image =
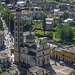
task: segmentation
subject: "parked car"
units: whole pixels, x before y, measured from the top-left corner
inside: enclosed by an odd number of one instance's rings
[[[59,64],[63,66],[65,66],[65,63],[63,61],[59,61]]]

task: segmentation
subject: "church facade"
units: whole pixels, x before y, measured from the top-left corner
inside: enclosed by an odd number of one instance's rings
[[[36,66],[36,65],[38,66],[42,66],[49,63],[50,61],[50,48],[47,44],[47,37],[39,38],[40,39],[35,39],[35,36],[31,34],[31,30],[29,33],[26,37],[25,40],[27,41],[22,41],[24,40],[23,35],[23,19],[21,15],[21,10],[18,8],[16,11],[16,17],[14,19],[14,42],[15,48],[14,46],[15,50],[15,61],[16,63],[21,62],[22,63],[29,64],[31,66]]]

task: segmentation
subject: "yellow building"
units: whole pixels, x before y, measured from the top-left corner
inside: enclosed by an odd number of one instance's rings
[[[67,46],[65,47],[58,47],[51,50],[51,57],[61,60],[74,64],[72,63],[75,63],[75,46]]]
[[[27,70],[27,75],[50,75],[49,71],[43,68],[36,66],[29,68],[28,72]]]

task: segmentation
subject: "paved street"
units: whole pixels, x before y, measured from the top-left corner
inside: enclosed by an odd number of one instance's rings
[[[56,75],[69,75],[69,73],[74,69],[72,68],[71,68],[67,66],[63,66],[58,63],[60,62],[56,62],[57,65],[55,65],[55,61],[54,60],[50,60],[50,63],[53,70],[55,71]]]
[[[9,32],[8,27],[7,27],[5,22],[2,18],[1,16],[1,18],[3,23],[4,35],[4,43],[5,47],[4,48],[1,52],[5,52],[6,53],[10,56],[13,61],[14,61],[14,54],[11,53],[11,48],[15,47],[14,46],[14,39],[12,35],[11,36],[11,32]]]

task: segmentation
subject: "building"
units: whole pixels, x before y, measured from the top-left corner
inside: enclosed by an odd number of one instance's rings
[[[0,31],[0,48],[2,48],[4,44],[4,32],[2,31]]]
[[[49,30],[53,28],[54,26],[53,22],[54,24],[53,19],[54,18],[46,18],[46,30]]]
[[[29,68],[28,72],[27,70],[27,75],[50,75],[49,71],[43,68],[37,67],[39,66],[35,66],[31,68]]]
[[[18,9],[16,9],[16,15],[14,19],[14,47],[15,51],[14,56],[15,54],[15,60],[16,62],[20,62],[20,47],[23,43],[23,19],[21,15],[21,11],[18,7]]]
[[[50,63],[49,62],[50,58],[50,54],[49,51],[50,53],[49,49],[50,50],[48,45],[47,44],[47,38],[46,37],[37,39],[35,39],[35,36],[31,34],[31,30],[29,33],[30,34],[26,36],[26,39],[23,39],[23,18],[21,16],[21,11],[18,7],[18,9],[16,9],[16,16],[14,20],[14,44],[15,48],[14,46],[15,52],[14,51],[15,57],[15,61],[16,63],[20,63],[22,65],[20,66],[25,66],[25,64],[27,64],[31,66],[37,66],[35,65],[40,66]]]
[[[14,66],[9,67],[6,72],[3,73],[3,75],[26,75],[25,72],[26,74],[26,70],[22,68],[18,68],[17,65],[12,65]]]
[[[10,67],[11,63],[10,55],[9,57],[8,54],[4,52],[3,52],[1,53],[0,54],[0,68],[3,70],[8,69],[6,68]]]
[[[75,46],[68,46],[64,47],[60,47],[54,48],[51,50],[51,57],[61,60],[66,61],[64,62],[73,63],[71,64],[75,63]]]

